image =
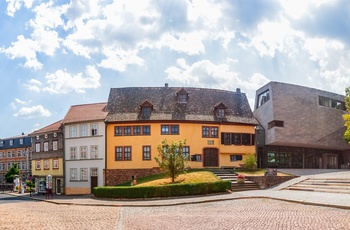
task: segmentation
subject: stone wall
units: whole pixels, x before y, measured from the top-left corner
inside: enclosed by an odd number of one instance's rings
[[[247,179],[254,182],[258,185],[260,189],[263,189],[276,185],[292,179],[298,177],[296,176],[246,176]]]
[[[138,178],[147,176],[160,173],[160,169],[158,168],[150,168],[146,169],[107,169],[106,172],[106,185],[108,186],[112,186],[129,181],[134,177],[136,179]]]

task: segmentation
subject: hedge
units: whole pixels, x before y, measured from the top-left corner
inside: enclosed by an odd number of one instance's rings
[[[214,193],[226,192],[227,190],[231,190],[231,181],[216,181],[214,182],[191,183],[183,184],[172,184],[160,186],[117,186],[93,187],[93,193],[95,197],[104,198],[143,198],[166,197],[179,196],[202,195]]]

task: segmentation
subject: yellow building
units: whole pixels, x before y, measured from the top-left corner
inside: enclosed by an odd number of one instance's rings
[[[62,124],[62,120],[61,120],[31,133],[30,136],[32,139],[32,175],[35,180],[35,191],[38,193],[45,193],[48,186],[51,187],[53,193],[58,194],[63,194],[64,188],[63,170],[64,166],[63,157],[63,141]],[[47,176],[51,175],[52,181],[47,181]]]
[[[238,88],[236,92],[220,90],[199,88],[185,88],[169,87],[166,83],[165,87],[150,87],[116,88],[111,89],[107,105],[106,132],[106,185],[113,185],[136,178],[160,172],[154,157],[158,156],[157,146],[165,139],[169,141],[187,141],[182,151],[189,156],[189,164],[191,168],[239,167],[246,154],[255,152],[255,127],[257,123],[254,118],[246,97]]]

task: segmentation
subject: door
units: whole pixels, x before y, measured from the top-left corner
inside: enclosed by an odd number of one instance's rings
[[[93,187],[97,187],[98,185],[98,177],[96,176],[91,176],[91,194],[93,191]]]
[[[61,193],[61,183],[62,183],[61,179],[56,179],[56,194],[60,195]]]
[[[203,163],[204,167],[218,167],[218,150],[213,148],[207,148],[203,150]]]

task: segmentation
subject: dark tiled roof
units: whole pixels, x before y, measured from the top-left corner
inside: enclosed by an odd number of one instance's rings
[[[63,120],[63,124],[78,122],[82,122],[98,120],[104,120],[106,117],[107,113],[105,109],[106,107],[106,103],[96,103],[92,104],[87,104],[77,105],[71,106],[64,119]]]
[[[132,121],[143,120],[154,120],[152,121],[163,120],[200,121],[212,122],[215,121],[221,121],[250,124],[257,124],[252,112],[245,94],[244,93],[213,89],[181,87],[131,87],[127,88],[111,88],[107,106],[108,114],[106,120],[108,122]],[[154,106],[150,118],[143,118],[141,112],[140,105],[146,101],[150,102]],[[225,118],[221,120],[214,115],[215,111],[215,106],[219,105],[221,103],[227,106]],[[178,103],[177,93],[183,89],[188,93],[188,103]]]
[[[40,129],[38,130],[36,130],[29,135],[34,135],[42,133],[46,133],[51,132],[60,131],[60,129],[62,125],[62,120],[60,120],[56,122]]]

